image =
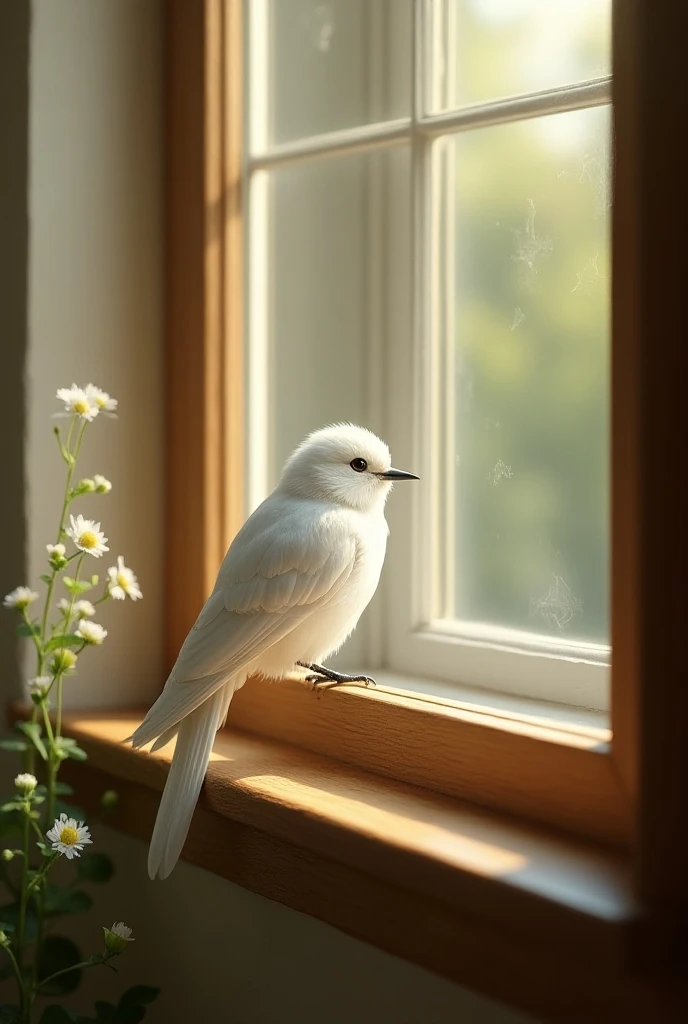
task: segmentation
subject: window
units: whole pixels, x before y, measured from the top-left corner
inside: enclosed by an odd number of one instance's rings
[[[380,595],[340,657],[343,665],[407,674],[412,690],[421,676],[441,681],[424,687],[444,696],[460,695],[457,683],[596,709],[607,708],[609,655],[608,586],[610,203],[610,0],[520,0],[509,4],[485,0],[253,0],[248,6],[248,139],[246,511],[253,509],[274,485],[285,458],[307,431],[340,418],[360,422],[386,437],[397,463],[420,473],[420,486],[394,495],[387,506],[392,536]]]
[[[317,695],[294,681],[249,681],[236,697],[208,779],[202,834],[187,852],[191,859],[438,971],[527,1008],[540,1019],[686,1019],[685,1003],[674,1012],[669,975],[685,913],[688,848],[681,835],[688,769],[683,554],[688,493],[680,474],[686,438],[685,254],[685,138],[688,92],[683,86],[688,12],[670,0],[613,3],[614,184],[611,375],[611,729],[591,727],[580,710],[522,700],[483,690],[481,699],[450,699],[433,682],[431,694],[345,687]],[[360,34],[347,53],[367,54],[364,73],[349,57],[339,63],[347,85],[331,135],[322,124],[322,111],[333,112],[326,78],[299,101],[298,122],[248,157],[243,138],[242,14],[260,15],[267,33],[269,6],[235,0],[169,0],[168,12],[167,439],[168,647],[170,663],[212,585],[223,552],[244,515],[243,493],[265,486],[281,436],[249,408],[257,398],[269,413],[270,375],[250,371],[270,361],[275,303],[246,309],[242,277],[265,298],[280,291],[274,276],[274,179],[308,169],[323,233],[331,210],[313,183],[315,172],[353,164],[396,163],[400,171],[373,171],[365,231],[387,251],[381,285],[358,250],[361,292],[330,290],[335,329],[360,295],[359,325],[382,325],[383,352],[360,344],[371,365],[363,380],[373,396],[390,369],[403,381],[404,359],[385,361],[392,324],[412,351],[403,291],[390,303],[400,265],[418,252],[410,236],[419,226],[401,210],[421,212],[417,196],[442,196],[441,186],[421,190],[414,165],[398,163],[411,131],[411,111],[361,114],[361,90],[375,65],[389,88],[403,80],[403,66],[373,47],[375,34]],[[99,768],[122,775],[131,795],[151,807],[168,752],[158,752],[154,771],[146,755],[121,748],[136,716],[123,711],[114,723],[99,716],[81,725],[85,740],[100,750]],[[610,86],[589,45],[561,87],[583,118],[602,116]],[[511,95],[514,131],[546,121],[515,95],[524,72],[504,61],[499,93]],[[380,410],[400,462],[411,427],[408,402]],[[294,370],[295,345],[279,369],[294,381],[294,400],[282,407],[298,415],[320,395],[298,387],[313,362]],[[470,822],[474,815],[485,823],[489,845],[509,854],[493,879]],[[528,88],[549,89],[564,65],[563,44],[545,66],[527,65],[528,74],[546,74]],[[318,42],[311,59],[332,43],[332,19],[306,23]],[[454,134],[456,110],[424,115],[437,135]],[[401,492],[391,507],[395,539],[412,511]],[[357,181],[351,170],[336,183],[354,212]],[[289,272],[321,283],[324,257]],[[502,101],[482,85],[470,101],[503,112]],[[247,352],[241,320],[249,311],[252,336],[264,346]],[[515,230],[528,233],[528,204],[519,206]],[[255,206],[245,247],[248,177]],[[373,2],[341,8],[351,12],[385,13]],[[467,216],[457,204],[452,218],[440,217],[444,231]],[[281,301],[292,316],[303,311],[284,288]],[[455,150],[482,136],[465,126]],[[436,829],[427,807],[441,807],[441,829]],[[321,244],[317,223],[309,226],[309,244]],[[247,437],[242,406],[247,401],[253,434]],[[670,984],[657,984],[651,965],[658,965]],[[306,118],[322,135],[302,135]],[[532,6],[546,27],[548,6]],[[139,828],[135,815],[125,814],[126,828]],[[382,302],[368,300],[376,280]],[[594,35],[605,53],[604,25]],[[244,451],[260,455],[244,469]],[[525,849],[514,841],[514,833],[527,834]],[[337,372],[354,373],[343,357]],[[345,25],[336,7],[335,31]],[[520,23],[528,40],[534,24]]]

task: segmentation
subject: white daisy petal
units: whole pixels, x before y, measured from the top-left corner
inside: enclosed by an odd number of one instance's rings
[[[125,565],[123,556],[119,555],[117,559],[117,566],[108,568],[108,589],[110,596],[117,600],[124,600],[127,596],[134,601],[142,598],[142,593],[135,573]]]
[[[90,383],[89,383],[84,390],[90,402],[97,406],[99,410],[112,414],[117,410],[118,401],[110,396],[108,393]]]
[[[95,608],[91,602],[85,599],[81,599],[74,602],[71,613],[71,617],[76,618],[93,617],[96,613]],[[58,603],[58,607],[63,614],[67,614],[70,607],[70,600],[67,598],[62,598]]]
[[[27,681],[27,685],[30,692],[43,694],[51,684],[52,678],[47,675],[41,675],[30,679]]]
[[[76,630],[76,635],[80,637],[89,644],[98,645],[102,643],[107,635],[108,631],[98,623],[92,622],[86,619],[81,619]]]
[[[9,608],[15,608],[22,610],[38,599],[39,595],[38,593],[25,586],[20,586],[5,596],[3,603],[4,607]]]
[[[35,790],[38,782],[35,776],[29,773],[21,773],[16,776],[14,780],[15,787],[23,794],[27,795]]]
[[[100,474],[95,474],[93,478],[96,492],[105,494],[110,492],[112,488],[112,483],[106,478]]]
[[[106,952],[111,955],[121,954],[126,947],[127,943],[135,941],[132,937],[132,929],[123,922],[116,922],[109,928],[103,928]]]
[[[55,851],[65,856],[69,859],[80,855],[84,845],[92,843],[88,827],[82,822],[77,822],[75,818],[70,818],[63,812],[55,821],[53,827],[46,832],[46,836]]]
[[[100,557],[105,552],[109,551],[107,544],[107,538],[100,529],[100,523],[85,519],[81,514],[75,517],[70,515],[70,526],[65,531],[79,549],[96,557]]]
[[[64,402],[66,412],[77,415],[88,422],[92,421],[98,414],[100,407],[88,394],[86,390],[79,388],[76,384],[72,384],[71,388],[59,388],[56,393],[57,398]]]

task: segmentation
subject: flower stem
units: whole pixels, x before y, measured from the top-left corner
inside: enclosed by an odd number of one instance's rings
[[[61,976],[73,971],[99,965],[109,966],[111,970],[116,970],[107,963],[107,958],[103,955],[103,959],[99,959],[95,961],[85,961],[60,970],[41,980],[36,988],[40,988],[49,982]]]
[[[72,458],[68,466],[63,502],[57,534],[56,543],[60,543],[64,529],[65,520],[71,499],[71,487],[77,461],[80,451],[86,424],[85,420],[79,428],[74,452],[70,453]],[[57,570],[53,569],[47,591],[45,605],[41,625],[41,641],[45,643],[47,622]],[[43,674],[44,654],[39,653],[38,675]],[[73,418],[67,440],[67,447],[69,444],[74,424]]]
[[[20,970],[23,958],[26,924],[26,915],[28,899],[29,842],[30,820],[30,807],[27,802],[23,809],[22,832],[22,858],[20,892],[20,906],[17,933],[17,962]]]
[[[3,946],[11,961],[18,983],[20,995],[22,995],[23,981],[19,965],[16,958],[9,945]]]

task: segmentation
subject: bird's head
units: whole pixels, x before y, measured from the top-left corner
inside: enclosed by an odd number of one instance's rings
[[[351,424],[336,424],[316,431],[308,436],[296,449],[287,461],[279,488],[284,492],[302,497],[317,499],[367,512],[382,508],[393,483],[398,480],[419,479],[412,474],[392,468],[389,449],[383,441],[367,429]]]

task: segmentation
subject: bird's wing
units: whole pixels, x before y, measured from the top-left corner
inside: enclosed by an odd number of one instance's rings
[[[172,727],[223,685],[317,610],[337,598],[356,564],[357,542],[351,531],[330,522],[309,521],[306,526],[283,517],[250,535],[239,545],[233,544],[218,575],[218,583],[185,641],[165,687],[134,736],[135,746],[147,743]]]
[[[222,583],[207,602],[181,650],[174,672],[175,680],[192,682],[207,675],[222,672],[228,676],[235,673],[289,633],[314,611],[334,599],[354,568],[357,550],[356,538],[349,531],[333,530],[331,523],[310,525],[308,529],[289,530],[289,524],[277,522],[268,532],[243,547],[240,559],[236,559],[219,575]]]

